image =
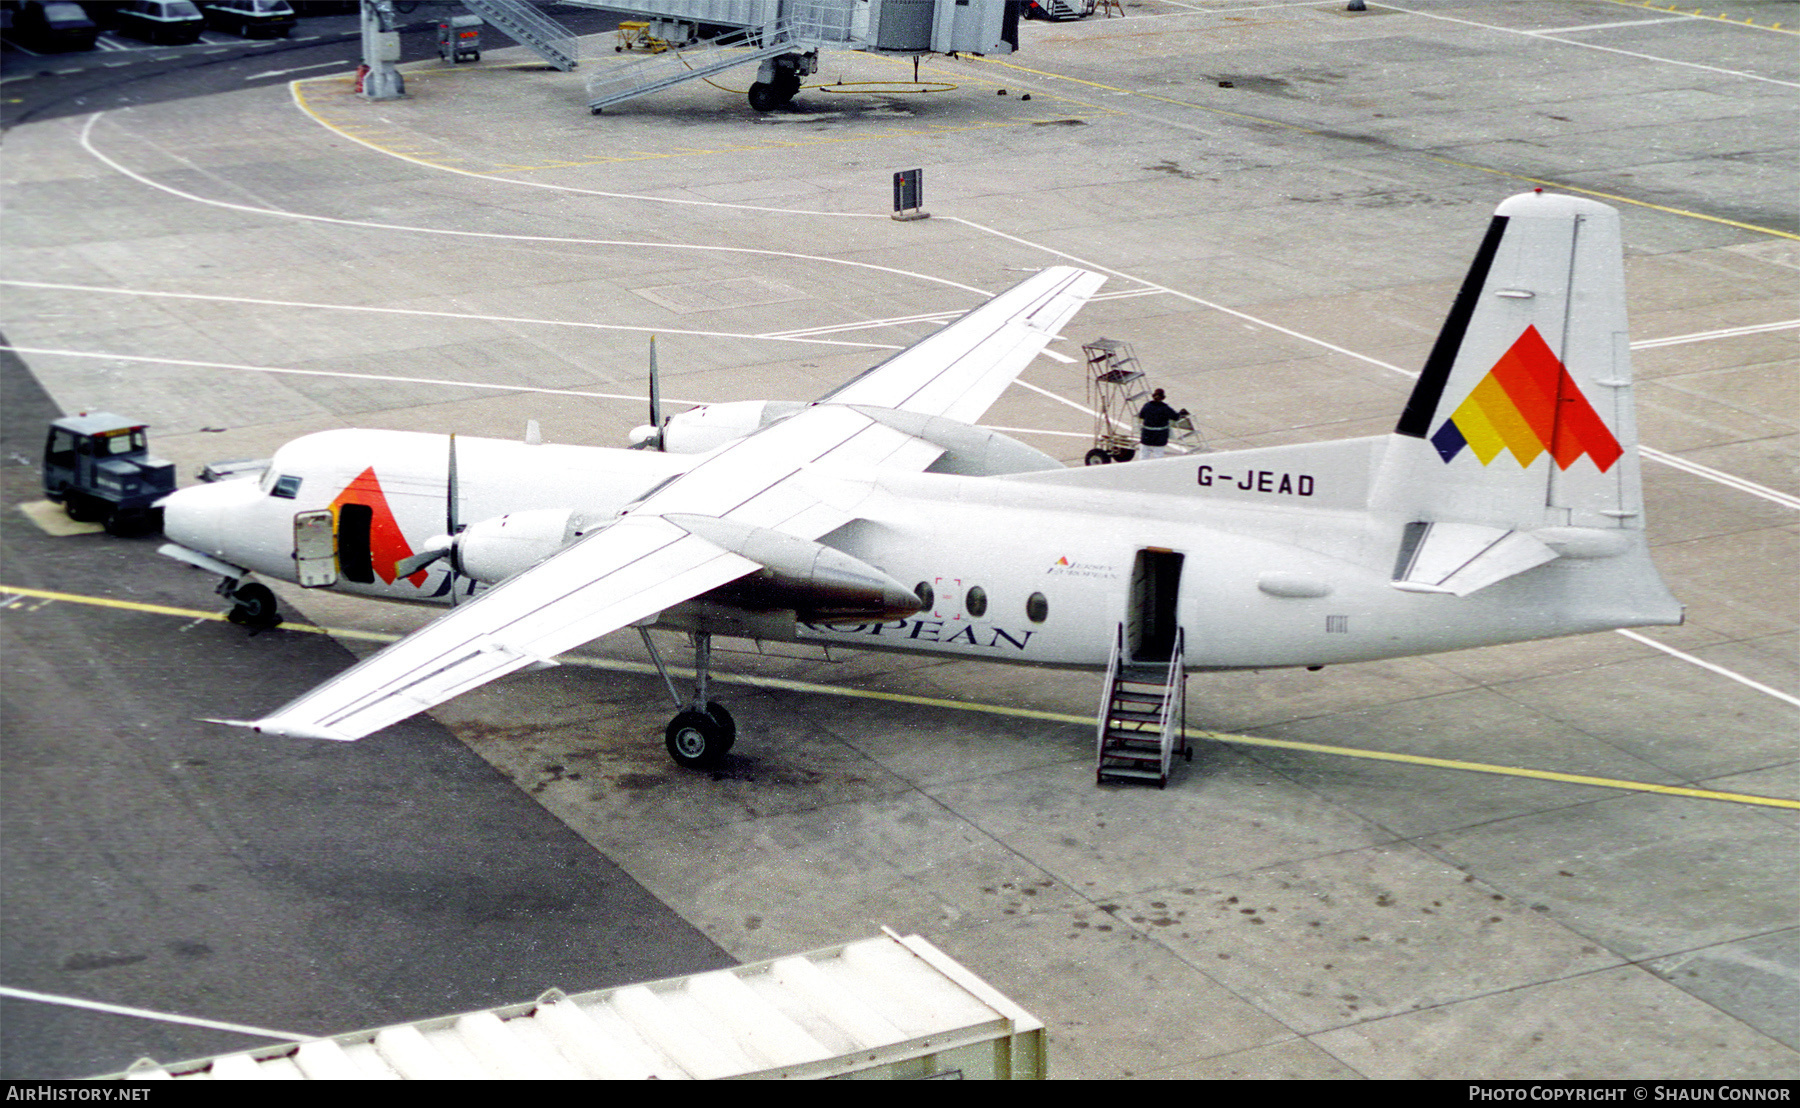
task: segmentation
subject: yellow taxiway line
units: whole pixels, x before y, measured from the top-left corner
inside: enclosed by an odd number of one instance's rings
[[[1776,808],[1800,810],[1800,801],[1732,792],[1651,783],[1307,742],[1188,728],[1188,737],[1238,745],[1281,749],[1586,786]],[[770,689],[872,700],[916,706],[1082,725],[1093,724],[1091,717],[1041,710],[860,689],[783,678],[714,672],[712,681]],[[55,601],[199,621],[226,622],[225,614],[117,599],[0,585],[0,610],[20,610],[24,601],[40,601],[23,609],[33,611]],[[305,624],[283,623],[284,630],[372,642],[391,642],[401,637],[391,633],[325,628]],[[656,668],[646,663],[564,656],[562,662],[606,671],[653,674]]]

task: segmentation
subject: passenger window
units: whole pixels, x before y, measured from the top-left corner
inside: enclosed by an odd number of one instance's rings
[[[930,584],[922,581],[916,585],[914,592],[920,601],[923,610],[929,611],[935,607],[935,592]]]
[[[271,491],[271,495],[278,498],[295,499],[302,483],[302,477],[295,475],[283,475],[277,479]]]
[[[988,604],[988,599],[984,589],[979,586],[969,588],[965,598],[965,609],[971,617],[979,618],[985,615]]]
[[[1031,595],[1028,599],[1026,607],[1026,613],[1029,620],[1034,623],[1043,623],[1047,619],[1048,607],[1047,598],[1043,593],[1039,592]]]

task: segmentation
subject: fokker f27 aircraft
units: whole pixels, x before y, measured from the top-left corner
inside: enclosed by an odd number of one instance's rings
[[[1045,270],[811,404],[756,402],[698,407],[655,429],[663,450],[608,449],[352,429],[310,434],[282,447],[262,477],[179,490],[165,504],[168,553],[218,573],[242,611],[274,601],[250,573],[373,597],[456,603],[446,615],[267,716],[241,724],[277,735],[352,741],[513,671],[535,666],[616,629],[661,626],[693,632],[698,680],[664,736],[677,763],[707,766],[732,746],[732,717],[706,695],[711,635],[806,641],[1000,662],[1105,669],[1112,658],[1169,660],[1178,634],[1186,671],[1322,666],[1682,620],[1648,556],[1634,421],[1618,212],[1592,201],[1533,192],[1501,203],[1395,430],[1387,435],[1074,469],[974,423],[1103,281],[1071,267]]]

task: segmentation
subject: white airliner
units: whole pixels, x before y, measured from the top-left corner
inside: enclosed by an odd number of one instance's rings
[[[662,450],[596,448],[365,430],[324,431],[285,444],[261,477],[184,488],[165,502],[167,553],[217,573],[245,622],[268,616],[274,597],[249,574],[374,597],[456,604],[445,616],[265,717],[239,723],[271,734],[353,741],[482,684],[623,628],[671,627],[693,632],[699,680],[664,736],[678,763],[711,765],[731,746],[736,727],[706,691],[711,635],[805,641],[999,662],[1104,669],[1115,659],[1168,661],[1188,671],[1320,666],[1679,621],[1683,618],[1648,557],[1631,386],[1618,213],[1588,200],[1532,192],[1502,202],[1392,434],[1069,470],[1030,446],[972,425],[1102,284],[1101,276],[1068,267],[1045,270],[813,403],[756,402],[698,407],[651,431]]]

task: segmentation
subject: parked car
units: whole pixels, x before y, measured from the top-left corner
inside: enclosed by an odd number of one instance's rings
[[[118,32],[150,43],[180,45],[196,42],[205,25],[204,16],[191,0],[123,0],[97,9],[94,13],[101,21]]]
[[[48,52],[80,51],[94,49],[99,28],[78,3],[51,1],[25,4],[15,12],[12,25],[13,37],[22,45],[30,49]]]
[[[235,33],[245,37],[286,37],[296,25],[296,13],[287,0],[201,0],[200,7],[208,27]]]

